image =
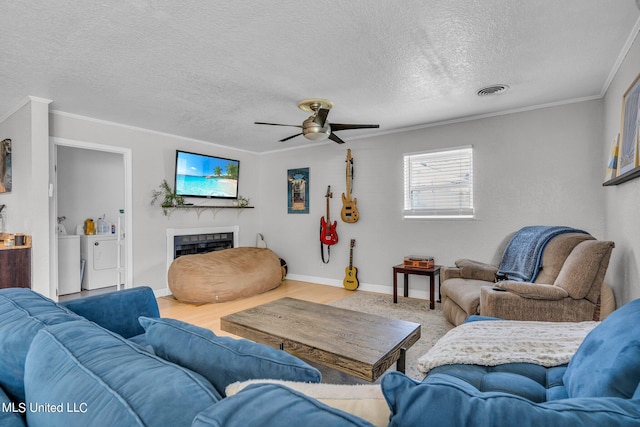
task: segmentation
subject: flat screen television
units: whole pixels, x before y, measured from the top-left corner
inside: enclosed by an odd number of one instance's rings
[[[237,199],[238,195],[239,161],[225,158],[176,150],[175,191],[177,195],[188,197],[220,198],[227,199]]]

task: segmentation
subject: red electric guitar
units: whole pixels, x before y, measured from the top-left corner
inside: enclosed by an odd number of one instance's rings
[[[330,218],[330,212],[329,201],[332,197],[332,193],[329,185],[325,196],[326,200],[326,221],[324,217],[321,218],[320,240],[322,244],[328,245],[328,246],[336,244],[338,241],[338,236],[336,230],[337,224],[337,220],[331,223]]]

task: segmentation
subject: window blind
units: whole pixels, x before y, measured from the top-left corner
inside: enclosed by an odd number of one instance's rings
[[[404,218],[472,218],[474,214],[473,199],[473,151],[471,146],[459,148],[404,155]]]

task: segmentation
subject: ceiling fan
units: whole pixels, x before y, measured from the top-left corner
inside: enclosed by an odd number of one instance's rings
[[[379,128],[379,124],[346,124],[328,123],[327,118],[329,111],[333,106],[332,102],[325,99],[314,98],[302,100],[298,103],[298,107],[304,111],[312,112],[314,114],[306,119],[302,125],[291,125],[261,122],[255,122],[255,124],[265,125],[297,127],[302,129],[302,132],[285,138],[279,141],[283,142],[301,135],[310,140],[315,141],[321,141],[328,138],[340,144],[345,142],[333,132],[344,130],[370,128]]]

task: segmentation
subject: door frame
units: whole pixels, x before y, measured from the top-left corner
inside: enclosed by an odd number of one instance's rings
[[[58,189],[56,166],[57,168],[57,148],[60,146],[98,151],[119,154],[123,156],[124,184],[124,194],[125,250],[126,265],[125,269],[124,288],[132,288],[133,280],[133,219],[132,156],[132,150],[128,148],[107,145],[83,141],[73,140],[56,137],[50,137],[50,152],[52,156],[51,173],[53,186],[52,190],[53,208],[51,209],[50,228],[52,271],[51,289],[50,294],[53,299],[58,300],[58,247],[57,243]]]

